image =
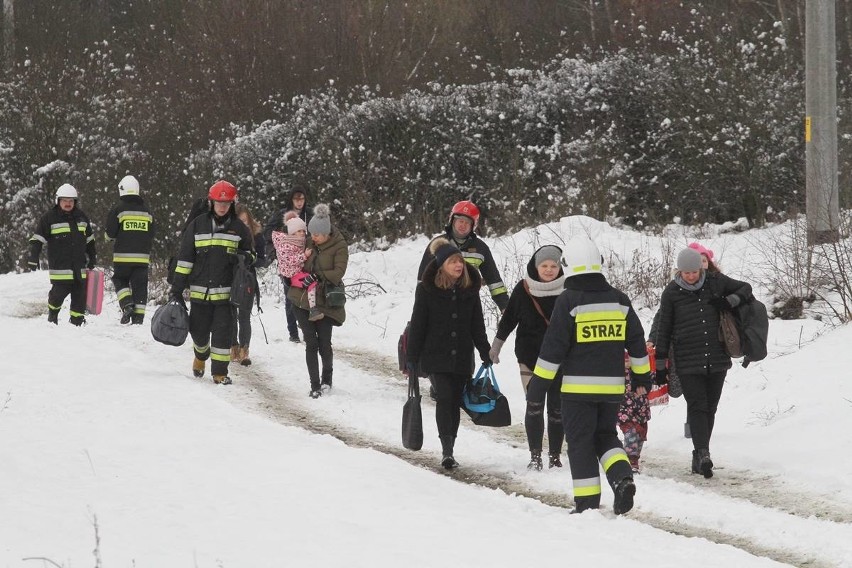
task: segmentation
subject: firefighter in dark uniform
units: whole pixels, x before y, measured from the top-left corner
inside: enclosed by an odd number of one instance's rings
[[[91,223],[85,213],[77,206],[78,198],[77,190],[71,184],[62,184],[55,193],[55,206],[42,216],[34,233],[30,239],[30,251],[27,270],[38,270],[39,257],[44,244],[48,247],[47,253],[50,279],[52,286],[48,296],[48,321],[58,325],[58,315],[64,300],[70,293],[70,323],[79,327],[85,321],[86,297],[86,269],[94,267],[96,260],[95,239]]]
[[[231,379],[227,376],[230,357],[232,314],[230,303],[230,291],[237,254],[245,255],[249,265],[254,262],[253,238],[248,228],[237,218],[234,207],[238,190],[230,183],[220,179],[209,188],[208,197],[210,203],[208,212],[193,219],[184,232],[174,273],[170,299],[183,303],[183,290],[188,287],[190,291],[190,330],[194,350],[193,373],[196,377],[203,377],[207,358],[211,359],[211,373],[216,384],[231,384]]]
[[[146,204],[139,194],[139,184],[135,176],[129,175],[123,178],[118,185],[120,200],[110,211],[107,216],[105,230],[108,239],[114,241],[113,254],[114,267],[112,281],[116,292],[122,314],[120,324],[143,324],[148,297],[147,289],[150,254],[155,228],[153,219]]]
[[[480,209],[470,201],[460,201],[454,205],[451,211],[448,224],[445,229],[445,233],[434,238],[445,238],[458,247],[467,263],[479,270],[483,281],[488,286],[491,297],[502,313],[506,309],[509,299],[508,291],[502,279],[489,247],[474,232],[477,226],[480,215]],[[418,282],[422,279],[423,272],[434,257],[430,251],[431,241],[423,255],[418,271]]]
[[[642,326],[626,295],[609,284],[601,272],[602,258],[597,246],[589,239],[579,238],[568,242],[564,255],[566,279],[565,289],[557,299],[527,393],[527,401],[543,402],[550,382],[562,369],[562,414],[572,477],[576,512],[599,508],[601,493],[600,464],[615,495],[613,508],[614,514],[624,514],[632,508],[635,490],[630,463],[616,432],[617,410],[625,395],[624,354],[626,348],[630,357],[632,389],[641,394],[651,389],[650,367]]]

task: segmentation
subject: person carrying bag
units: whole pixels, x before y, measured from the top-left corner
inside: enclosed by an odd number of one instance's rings
[[[487,336],[479,293],[482,278],[477,270],[465,262],[460,250],[446,239],[438,238],[433,241],[431,251],[434,257],[427,267],[416,289],[406,353],[408,375],[416,377],[419,370],[432,376],[436,392],[436,422],[442,448],[442,468],[453,469],[459,466],[453,455],[454,444],[459,428],[463,391],[473,372],[472,364],[474,347],[478,352],[483,365],[490,367],[492,363],[488,353],[490,348]]]

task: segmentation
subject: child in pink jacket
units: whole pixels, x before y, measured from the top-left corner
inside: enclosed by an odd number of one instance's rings
[[[289,211],[284,216],[287,233],[275,230],[272,234],[272,241],[277,253],[279,274],[291,279],[291,286],[299,288],[306,288],[309,302],[309,321],[316,321],[323,318],[324,314],[316,307],[316,289],[317,283],[312,275],[303,271],[304,262],[311,256],[313,250],[306,247],[307,228],[305,223],[295,212]]]

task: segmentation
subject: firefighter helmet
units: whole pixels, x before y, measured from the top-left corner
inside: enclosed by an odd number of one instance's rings
[[[567,277],[590,273],[602,273],[603,258],[597,246],[588,238],[581,237],[570,240],[565,247],[563,259],[565,266],[565,273]]]
[[[467,217],[472,221],[474,228],[477,226],[480,215],[480,210],[473,202],[466,200],[455,203],[450,213],[449,222],[452,223],[454,217],[459,215]]]
[[[58,205],[60,198],[70,198],[76,200],[80,199],[79,198],[77,190],[70,184],[66,183],[61,185],[57,190],[55,196],[55,201]]]
[[[209,201],[228,202],[235,202],[237,197],[237,190],[235,186],[228,182],[223,180],[219,180],[212,185],[209,190],[208,197]]]
[[[118,186],[120,196],[133,195],[139,195],[139,185],[138,181],[135,177],[131,175],[126,175],[120,182]]]

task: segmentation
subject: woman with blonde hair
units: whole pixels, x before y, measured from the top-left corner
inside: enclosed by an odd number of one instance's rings
[[[249,355],[249,346],[252,334],[251,321],[251,309],[241,309],[234,307],[233,321],[231,339],[231,360],[245,366],[251,365],[252,362]],[[248,207],[241,203],[237,203],[235,209],[236,216],[246,226],[253,237],[253,246],[257,261],[248,269],[256,275],[255,266],[265,266],[265,242],[262,231],[262,227],[253,217]]]
[[[408,341],[407,356],[408,373],[415,373],[419,370],[430,375],[436,390],[436,421],[442,448],[442,466],[448,470],[459,466],[452,453],[460,422],[460,411],[464,386],[472,374],[473,349],[476,348],[484,365],[492,365],[479,292],[482,282],[479,272],[465,261],[460,250],[446,239],[437,237],[429,247],[434,258],[426,267],[416,289]]]

